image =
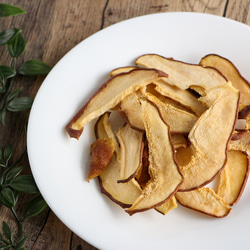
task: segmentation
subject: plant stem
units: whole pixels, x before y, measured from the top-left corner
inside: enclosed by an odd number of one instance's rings
[[[18,224],[19,230],[19,238],[18,242],[20,242],[21,238],[22,240],[23,234],[23,227],[21,222],[13,207],[11,207],[11,210]]]

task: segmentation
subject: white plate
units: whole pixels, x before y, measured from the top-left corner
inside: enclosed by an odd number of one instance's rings
[[[98,184],[95,180],[88,183],[86,179],[89,157],[89,146],[93,139],[93,122],[86,126],[80,140],[70,139],[64,131],[64,127],[76,112],[108,77],[109,72],[116,67],[131,65],[138,56],[145,53],[155,53],[192,63],[198,63],[201,57],[209,53],[217,53],[232,60],[246,78],[250,80],[250,28],[243,24],[227,19],[211,15],[195,13],[163,13],[139,17],[118,23],[99,32],[86,39],[64,56],[47,77],[40,89],[35,99],[30,116],[28,130],[28,153],[32,171],[39,189],[50,207],[55,213],[69,228],[86,241],[100,249],[188,249],[197,250],[204,249],[245,249],[250,240],[249,236],[250,232],[250,186],[248,185],[239,203],[233,208],[231,213],[227,218],[217,219],[194,212],[180,206],[165,216],[158,213],[153,210],[130,216],[105,196],[100,193]]]

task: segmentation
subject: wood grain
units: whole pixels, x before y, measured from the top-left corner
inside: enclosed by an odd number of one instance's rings
[[[235,0],[147,0],[83,0],[32,0],[8,0],[7,3],[18,6],[26,10],[28,14],[0,19],[0,26],[2,30],[12,27],[22,28],[24,36],[28,42],[27,49],[18,62],[18,65],[27,60],[32,59],[38,59],[47,63],[53,67],[66,53],[81,41],[89,36],[102,29],[116,23],[130,18],[153,13],[183,11],[207,13],[227,17],[250,25],[250,1],[245,0],[241,1]],[[67,250],[71,249],[76,250],[85,249],[92,250],[97,249],[90,245],[72,232],[64,225],[48,207],[41,215],[27,219],[24,223],[24,233],[30,236],[27,241],[25,246],[29,249],[63,249]],[[20,156],[26,144],[26,134],[25,129],[28,119],[28,112],[22,112],[8,114],[5,126],[0,125],[0,146],[2,148],[9,144],[14,146],[14,160]],[[23,87],[22,95],[33,97],[35,96],[45,77],[19,77],[15,82],[15,88]],[[2,206],[0,208],[0,222],[5,221],[9,223],[14,233],[16,233],[16,227],[15,220],[6,208]],[[0,47],[0,65],[11,65],[11,61],[5,47]],[[17,208],[18,213],[22,212],[24,206],[28,201],[31,198],[23,194],[18,203]],[[19,164],[26,166],[25,173],[30,173],[30,169],[27,154]]]

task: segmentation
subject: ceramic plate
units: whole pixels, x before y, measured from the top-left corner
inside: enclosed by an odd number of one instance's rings
[[[35,99],[31,112],[28,127],[28,153],[33,175],[40,190],[48,204],[57,216],[73,231],[82,238],[99,249],[183,249],[202,250],[211,249],[245,249],[250,242],[250,186],[248,185],[239,203],[233,207],[231,214],[227,217],[222,219],[215,219],[184,208],[180,206],[164,216],[153,210],[130,216],[100,192],[97,179],[88,183],[86,179],[89,159],[89,146],[94,141],[93,122],[87,125],[79,141],[69,138],[65,131],[64,127],[78,110],[102,84],[107,80],[112,69],[122,66],[133,65],[136,58],[144,53],[155,53],[192,63],[198,63],[201,57],[210,53],[219,54],[233,61],[245,78],[250,79],[250,28],[241,23],[217,16],[195,13],[162,13],[143,16],[124,21],[109,27],[89,37],[74,48],[62,58],[49,74],[42,85]]]

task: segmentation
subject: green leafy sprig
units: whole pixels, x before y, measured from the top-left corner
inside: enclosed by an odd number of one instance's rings
[[[0,230],[0,250],[5,249],[25,250],[24,246],[28,236],[23,236],[23,221],[27,218],[37,215],[43,211],[47,206],[36,185],[32,175],[23,175],[24,166],[18,166],[22,157],[26,152],[26,149],[16,162],[11,163],[13,153],[13,149],[11,145],[4,148],[0,149],[0,204],[10,209],[10,210],[17,222],[19,236],[17,240],[14,240],[13,232],[8,224],[4,220],[2,223],[2,230]],[[22,34],[21,30],[17,28],[10,28],[0,32],[0,46],[7,46],[8,53],[12,59],[11,65],[0,65],[0,123],[4,125],[7,112],[16,112],[28,110],[31,108],[33,102],[32,98],[24,96],[19,96],[23,88],[13,89],[14,81],[18,75],[33,76],[49,74],[51,67],[41,61],[35,59],[26,61],[18,67],[17,62],[18,58],[22,55],[26,48],[26,41]],[[27,13],[25,11],[17,7],[7,4],[0,4],[0,18]],[[20,193],[33,194],[31,199],[26,206],[22,215],[18,215],[15,209]]]
[[[21,175],[24,167],[18,165],[24,153],[21,156],[14,164],[10,164],[13,151],[12,146],[10,145],[1,150],[0,148],[0,166],[3,170],[0,179],[0,203],[10,209],[18,224],[19,228],[19,238],[15,244],[13,240],[13,235],[11,229],[6,222],[3,221],[2,228],[2,233],[0,233],[0,249],[10,248],[17,249],[26,249],[22,247],[28,237],[23,237],[23,228],[22,223],[26,218],[37,215],[41,212],[47,207],[46,203],[39,192],[32,175]],[[32,194],[36,194],[28,203],[25,208],[22,217],[19,217],[16,212],[15,209],[18,199],[20,193]]]
[[[7,46],[9,54],[12,59],[12,66],[0,65],[0,92],[3,96],[0,103],[0,123],[5,124],[5,120],[7,111],[14,112],[22,111],[30,109],[32,105],[33,100],[29,97],[18,97],[22,89],[21,88],[13,90],[12,91],[14,79],[17,75],[34,76],[40,75],[44,75],[48,74],[51,68],[46,64],[41,61],[35,59],[26,61],[19,67],[17,67],[17,60],[20,56],[26,49],[26,41],[22,34],[21,30],[17,28],[10,28],[5,30],[0,33],[0,46]],[[0,4],[0,18],[3,17],[20,14],[26,13],[25,11],[17,7],[6,4]]]

